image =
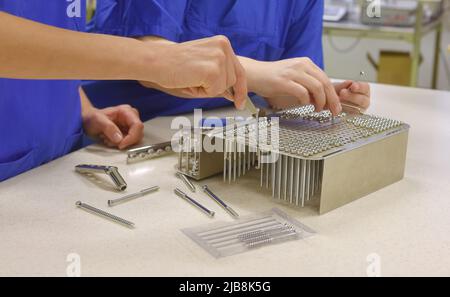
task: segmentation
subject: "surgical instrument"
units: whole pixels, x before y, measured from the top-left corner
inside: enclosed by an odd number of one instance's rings
[[[84,210],[89,212],[100,216],[113,221],[120,224],[130,228],[134,228],[135,224],[134,223],[104,211],[89,205],[81,202],[82,201],[77,201],[76,204],[77,207]]]
[[[222,200],[216,195],[211,191],[207,185],[204,185],[202,188],[206,194],[216,202],[228,212],[232,217],[237,218],[240,216],[229,206]]]
[[[175,194],[181,198],[185,200],[197,208],[204,213],[210,217],[214,217],[215,213],[215,212],[208,209],[192,198],[190,197],[182,191],[180,189],[176,188],[174,191]]]
[[[179,179],[181,179],[190,190],[194,193],[196,192],[196,188],[195,186],[189,179],[186,175],[180,172],[177,172],[176,175]]]
[[[111,200],[108,200],[108,206],[114,206],[121,203],[125,202],[144,196],[148,194],[159,190],[161,188],[158,186],[152,186],[154,187],[147,188],[140,191],[139,192],[127,195],[120,198],[115,199]]]
[[[116,186],[117,190],[122,191],[126,190],[127,184],[123,178],[120,174],[117,167],[113,166],[97,165],[84,164],[80,164],[75,167],[76,172],[83,174],[97,173],[108,174]]]

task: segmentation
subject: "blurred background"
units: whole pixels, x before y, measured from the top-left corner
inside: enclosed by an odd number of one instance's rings
[[[333,77],[356,79],[359,71],[364,70],[368,81],[392,84],[416,86],[424,88],[435,88],[443,90],[450,90],[450,56],[449,52],[450,38],[450,0],[430,0],[426,1],[410,0],[381,0],[377,1],[357,0],[325,0],[324,31],[323,39],[326,70],[329,75]],[[368,17],[367,12],[376,12],[376,3],[381,6],[381,17]]]
[[[333,78],[352,79],[361,79],[358,74],[364,70],[366,80],[372,82],[446,90],[450,90],[450,0],[325,0],[323,40],[326,72]],[[88,6],[88,18],[95,13],[96,0],[87,0]]]

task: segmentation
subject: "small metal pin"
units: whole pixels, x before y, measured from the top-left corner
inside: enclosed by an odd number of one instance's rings
[[[281,192],[282,174],[283,156],[284,155],[280,155],[279,158],[278,166],[277,171],[277,176],[278,174],[277,181],[277,195],[278,199],[281,199]]]
[[[276,177],[276,169],[277,161],[276,163],[273,159],[272,161],[271,168],[271,180],[272,186],[271,184],[272,190],[272,195],[273,199],[275,197],[275,193]],[[276,155],[275,156],[276,158]]]
[[[134,223],[104,211],[89,205],[81,202],[82,201],[77,201],[76,204],[77,207],[84,210],[115,222],[130,228],[134,228],[135,224]]]
[[[289,160],[288,156],[284,156],[285,161],[283,165],[283,200],[287,200],[287,196],[288,178],[288,166]]]
[[[226,181],[227,171],[227,143],[228,143],[226,138],[225,136],[224,138],[223,144],[224,146],[224,156],[223,163],[224,161],[223,172],[223,179],[224,183]],[[224,132],[224,137],[225,135],[225,133]]]
[[[265,164],[261,163],[261,157],[259,161],[260,177],[260,187],[263,187],[263,183],[264,171],[264,165]]]
[[[222,207],[233,217],[236,218],[240,217],[239,216],[235,211],[222,200],[209,189],[207,185],[205,185],[202,187],[205,193]]]
[[[237,160],[238,164],[238,172],[237,174],[239,178],[241,175],[241,164],[242,166],[241,161],[241,143],[239,142],[237,142],[237,148],[238,162]]]
[[[236,139],[233,139],[233,181],[236,181],[236,175],[237,167],[236,169],[237,157],[237,143]]]
[[[196,192],[196,188],[195,186],[186,175],[180,172],[177,172],[176,175],[179,179],[181,179],[190,190],[194,193]]]
[[[294,174],[294,162],[295,162],[294,158],[290,157],[289,156],[290,162],[290,172],[289,176],[290,178],[289,195],[289,201],[292,205],[293,201],[293,192]]]
[[[125,202],[144,196],[148,194],[159,190],[161,188],[158,186],[152,186],[154,187],[147,188],[140,191],[139,192],[124,196],[124,197],[119,198],[111,200],[108,200],[108,206],[112,206]]]
[[[244,150],[243,155],[243,175],[247,174],[246,173],[246,165],[247,167],[246,158],[247,160],[246,156],[247,152],[246,151],[246,144],[244,141],[243,150]]]
[[[174,191],[175,194],[186,201],[194,206],[204,213],[210,217],[214,217],[215,213],[214,211],[211,211],[186,194],[182,191],[180,189],[176,188]]]

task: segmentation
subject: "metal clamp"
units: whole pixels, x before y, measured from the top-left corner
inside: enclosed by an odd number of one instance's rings
[[[117,167],[113,166],[98,165],[80,164],[75,167],[76,172],[84,174],[89,173],[100,173],[109,175],[119,191],[123,191],[127,188],[127,184],[123,178],[120,174]]]

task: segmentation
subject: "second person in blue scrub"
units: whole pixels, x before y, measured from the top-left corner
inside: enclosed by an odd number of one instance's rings
[[[143,125],[136,110],[126,105],[97,109],[92,107],[86,94],[80,90],[80,79],[114,79],[151,81],[196,97],[211,97],[224,96],[234,101],[235,105],[240,108],[244,106],[247,92],[245,73],[227,40],[223,36],[170,45],[145,43],[136,39],[82,32],[85,25],[85,1],[77,0],[58,1],[38,0],[0,0],[0,182],[62,156],[79,147],[83,132],[91,136],[102,138],[106,144],[122,149],[139,141],[143,134]]]
[[[90,25],[90,31],[132,37],[151,42],[181,42],[221,34],[229,38],[235,51],[246,71],[249,91],[264,97],[271,106],[277,108],[285,108],[301,104],[314,103],[318,109],[329,108],[336,113],[341,109],[340,102],[348,102],[359,106],[364,109],[368,107],[370,102],[370,89],[367,83],[348,81],[333,85],[323,70],[322,29],[323,0],[285,0],[281,1],[263,0],[223,0],[219,1],[203,0],[100,0],[95,18]],[[201,100],[193,98],[189,100],[180,99],[190,97],[176,90],[164,88],[153,83],[128,81],[122,82],[87,83],[85,88],[96,105],[101,106],[112,104],[128,103],[140,110],[143,119],[147,119],[160,115],[169,115],[191,111],[195,108],[209,109],[228,105],[227,100]],[[152,88],[147,90],[142,85]]]

